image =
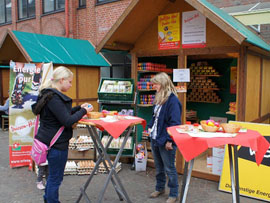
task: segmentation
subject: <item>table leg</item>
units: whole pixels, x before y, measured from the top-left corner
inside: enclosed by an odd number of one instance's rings
[[[233,203],[234,203],[238,202],[236,200],[236,190],[235,186],[234,171],[233,161],[232,152],[232,147],[234,147],[230,144],[228,144],[229,159],[230,165],[230,169],[231,183],[232,195],[232,199]]]
[[[182,203],[185,203],[186,201],[186,199],[188,191],[190,181],[191,177],[191,175],[194,163],[194,159],[192,159],[190,163],[190,165],[188,171],[188,175],[187,175],[185,187],[183,195]]]
[[[108,176],[104,186],[100,194],[99,201],[97,202],[101,202],[104,195],[106,189],[110,180],[112,177],[113,174],[115,178],[119,185],[126,201],[131,203],[131,202],[124,187],[123,186],[115,170],[115,168],[120,158],[123,151],[125,145],[130,134],[132,130],[132,127],[129,127],[127,132],[125,136],[122,144],[119,150],[113,163],[113,164],[111,163],[108,155],[106,151],[104,151],[104,149],[100,141],[101,140],[96,140],[99,142],[100,146],[101,147],[103,152],[104,152],[104,156],[106,160],[108,160],[109,165],[111,168],[110,172]]]
[[[181,189],[180,202],[182,202],[183,197],[185,189],[187,176],[188,170],[189,162],[185,161],[184,169],[184,173],[182,177],[182,185]]]
[[[234,147],[234,161],[235,175],[235,179],[236,195],[236,202],[239,203],[240,203],[239,185],[239,176],[238,161],[238,152],[237,147],[236,145],[232,146]]]
[[[93,141],[95,147],[99,155],[98,159],[96,162],[95,166],[93,170],[83,187],[84,188],[80,188],[81,192],[80,195],[77,200],[76,203],[80,202],[81,198],[84,197],[86,201],[90,201],[85,191],[87,188],[93,177],[93,176],[98,168],[102,161],[108,173],[109,171],[109,170],[106,163],[104,159],[104,156],[101,149],[100,149],[96,140],[97,139],[98,139],[96,130],[91,126],[87,126],[88,131]],[[104,149],[106,152],[113,138],[111,137],[112,139],[110,139]],[[121,200],[122,200],[122,196],[121,195],[118,191],[118,189],[116,189],[116,191],[120,199]],[[114,187],[116,188],[115,185],[116,185],[113,178],[111,180]]]

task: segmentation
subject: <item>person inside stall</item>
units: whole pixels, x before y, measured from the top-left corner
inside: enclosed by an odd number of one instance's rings
[[[4,105],[0,105],[0,119],[1,123],[0,121],[0,127],[3,127],[1,126],[2,124],[2,115],[9,115],[9,96],[6,100]],[[9,91],[8,92],[9,94]]]
[[[69,140],[72,138],[73,131],[72,126],[82,118],[87,113],[93,110],[92,105],[85,103],[79,106],[72,107],[72,99],[65,95],[64,93],[68,91],[72,86],[73,74],[69,69],[63,66],[60,66],[53,71],[53,77],[42,84],[39,90],[40,92],[36,103],[32,105],[32,110],[35,115],[40,115],[40,126],[36,135],[35,138],[49,146],[52,139],[58,130],[64,125],[64,130],[53,146],[48,151],[47,157],[49,169],[49,173],[46,185],[44,197],[44,202],[49,203],[59,203],[59,188],[63,180],[65,166],[67,161]]]
[[[179,184],[178,183],[178,176],[175,165],[176,144],[174,142],[171,138],[166,129],[171,126],[180,125],[181,123],[181,119],[182,105],[178,99],[176,90],[171,80],[167,74],[162,72],[153,77],[150,81],[153,83],[153,87],[156,91],[153,110],[153,115],[151,120],[148,125],[148,130],[151,143],[152,154],[153,154],[156,171],[156,182],[155,191],[150,194],[150,198],[156,198],[161,195],[165,193],[166,175],[168,176],[168,187],[170,188],[169,197],[166,202],[169,203],[173,203],[177,201],[178,195]]]

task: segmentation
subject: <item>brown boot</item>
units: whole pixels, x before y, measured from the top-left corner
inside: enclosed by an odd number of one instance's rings
[[[166,202],[167,203],[175,203],[177,200],[177,198],[175,197],[169,197]]]
[[[150,194],[150,198],[155,198],[165,193],[165,190],[161,190],[163,191],[155,191]]]

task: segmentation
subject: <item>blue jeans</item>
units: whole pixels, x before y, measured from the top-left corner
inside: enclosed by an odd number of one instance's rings
[[[165,171],[167,175],[169,180],[168,181],[168,186],[170,189],[169,197],[178,197],[178,191],[179,187],[178,180],[178,175],[176,170],[175,163],[176,146],[174,144],[173,146],[173,150],[169,150],[167,151],[164,146],[155,146],[155,140],[151,140],[151,144],[152,152],[154,159],[156,171],[156,191],[161,191],[165,189],[166,179]]]
[[[65,166],[67,161],[68,154],[68,150],[60,150],[52,148],[49,151],[47,156],[49,168],[49,174],[45,190],[44,200],[48,203],[59,203],[59,188],[63,179]]]

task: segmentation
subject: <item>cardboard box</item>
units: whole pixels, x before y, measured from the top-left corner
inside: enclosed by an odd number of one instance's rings
[[[219,158],[222,158],[223,159],[225,151],[225,147],[223,146],[221,147],[213,147],[212,150],[212,156]]]
[[[223,162],[223,158],[213,157],[212,158],[212,173],[216,175],[219,175],[220,176],[222,172]]]
[[[71,160],[91,160],[89,159],[93,160],[94,158],[94,149],[90,149],[90,150],[81,151],[73,150],[69,150],[68,155],[68,159]]]
[[[138,171],[146,171],[147,161],[147,150],[146,145],[144,142],[145,149],[144,147],[145,151],[145,155],[143,159],[139,159],[136,155],[135,158],[135,170]]]

